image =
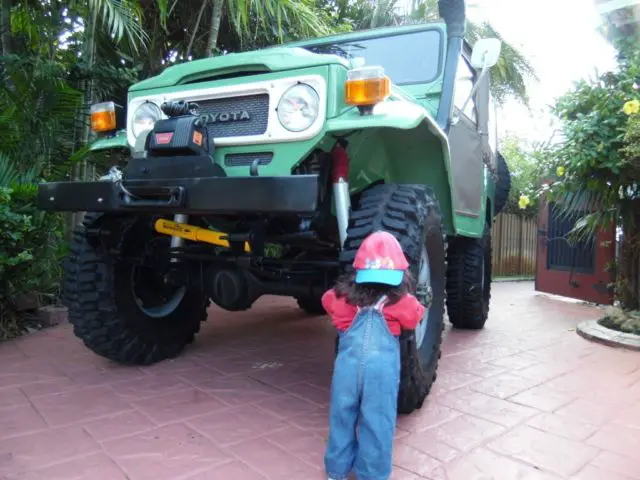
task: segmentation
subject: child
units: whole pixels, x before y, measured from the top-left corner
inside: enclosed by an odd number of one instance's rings
[[[355,271],[339,279],[335,287],[323,294],[322,303],[339,333],[339,345],[333,373],[330,413],[330,430],[325,459],[325,467],[330,480],[346,480],[351,471],[355,470],[358,479],[385,480],[391,475],[392,449],[396,423],[397,401],[400,378],[400,348],[398,338],[402,330],[414,330],[426,310],[410,292],[412,285],[406,258],[399,243],[394,236],[386,232],[375,232],[366,238],[359,249],[353,264]]]

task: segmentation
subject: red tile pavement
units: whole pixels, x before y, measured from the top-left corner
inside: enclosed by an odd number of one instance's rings
[[[73,336],[69,326],[60,326],[0,345],[0,479],[106,479],[215,479],[252,480],[264,479],[320,479],[327,428],[327,411],[334,342],[332,329],[326,318],[302,316],[290,299],[264,298],[251,311],[233,314],[214,308],[197,341],[180,358],[144,368],[118,366],[91,353]],[[459,480],[559,480],[640,480],[640,353],[619,350],[586,341],[574,333],[577,322],[598,317],[603,310],[534,293],[531,283],[495,284],[491,316],[485,330],[476,332],[446,330],[439,378],[422,410],[399,419],[394,456],[394,480],[438,479]]]

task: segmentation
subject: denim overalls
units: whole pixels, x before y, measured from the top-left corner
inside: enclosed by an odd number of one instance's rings
[[[349,328],[340,334],[339,347],[333,374],[330,413],[330,429],[325,461],[326,471],[330,479],[345,480],[354,468],[358,480],[387,480],[391,474],[392,452],[396,423],[397,401],[400,377],[400,350],[398,337],[391,335],[382,312],[387,297],[383,297],[373,306],[360,309]]]

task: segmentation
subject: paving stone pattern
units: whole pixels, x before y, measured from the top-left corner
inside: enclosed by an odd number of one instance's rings
[[[119,366],[93,355],[75,337],[67,324],[0,345],[0,478],[7,480],[231,479],[236,480],[322,480],[322,460],[327,428],[327,412],[334,341],[332,329],[325,317],[304,317],[289,299],[263,298],[251,312],[231,314],[212,307],[209,318],[195,344],[178,359],[145,368]],[[433,391],[421,411],[399,419],[394,455],[393,480],[432,479],[467,480],[640,479],[640,353],[589,342],[575,334],[576,324],[600,316],[598,308],[536,294],[531,283],[498,283],[494,287],[491,316],[485,330],[472,333],[447,329],[439,377]]]

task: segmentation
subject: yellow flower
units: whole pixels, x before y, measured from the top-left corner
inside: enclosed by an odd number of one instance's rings
[[[529,205],[530,201],[530,199],[525,195],[521,195],[518,203],[520,209],[524,209]]]
[[[556,175],[560,177],[564,176],[565,172],[565,167],[561,166],[558,166],[557,169],[556,173],[558,174]]]
[[[623,107],[623,112],[627,115],[637,114],[640,110],[640,101],[636,99],[634,99],[626,102]]]

